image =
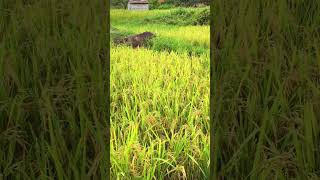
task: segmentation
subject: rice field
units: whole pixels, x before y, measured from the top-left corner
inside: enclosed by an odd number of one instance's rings
[[[242,0],[217,0],[212,3],[212,19],[211,44],[212,56],[211,97],[211,144],[212,151],[211,158],[211,172],[214,179],[277,179],[281,180],[292,179],[310,179],[314,180],[320,178],[320,95],[320,58],[319,54],[320,44],[319,24],[320,20],[320,2],[315,0],[301,1],[278,1],[266,0],[262,1]]]
[[[108,119],[108,75],[108,65],[106,61],[109,50],[106,44],[107,34],[106,16],[105,11],[106,1],[94,0],[83,3],[74,0],[66,1],[49,0],[31,1],[21,1],[1,0],[0,5],[0,154],[0,179],[20,180],[47,179],[106,179],[109,174],[109,158],[108,147],[109,143],[106,134]]]
[[[135,49],[125,46],[118,46],[112,45],[111,50],[111,139],[110,143],[111,149],[111,178],[116,179],[205,179],[209,177],[209,161],[210,157],[209,142],[209,34],[209,26],[176,26],[161,24],[146,24],[138,23],[145,17],[155,16],[164,13],[168,13],[168,10],[159,10],[140,12],[136,12],[121,10],[111,10],[111,26],[119,30],[133,33],[141,33],[145,31],[154,32],[157,36],[153,41],[153,47]],[[198,54],[189,53],[194,49],[201,49]],[[164,48],[170,45],[170,49]]]
[[[81,1],[41,0],[35,1],[13,0],[1,0],[0,6],[0,179],[108,179],[111,173],[111,179],[174,179],[255,180],[320,179],[320,0],[283,1],[263,0],[212,0],[211,13],[212,26],[182,25],[171,25],[163,21],[145,22],[146,18],[161,17],[176,11],[176,9],[139,12],[129,12],[125,10],[111,10],[111,38],[150,30],[157,35],[147,48],[134,49],[130,47],[108,44],[108,2],[99,0]],[[170,21],[186,21],[191,19],[170,18]],[[108,58],[111,52],[111,70],[109,79],[109,63]],[[111,88],[111,101],[109,109],[109,80]],[[111,111],[111,127],[109,131],[109,111]],[[109,157],[109,132],[111,153]]]

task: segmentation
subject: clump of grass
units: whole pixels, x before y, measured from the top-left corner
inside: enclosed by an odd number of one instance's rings
[[[158,9],[171,9],[175,8],[175,6],[171,4],[160,4],[160,5],[155,8]]]
[[[113,40],[121,38],[127,37],[134,34],[132,33],[134,32],[125,31],[117,29],[118,28],[111,27],[110,32],[110,36],[111,40]]]
[[[174,51],[180,53],[187,53],[193,56],[198,56],[206,53],[209,54],[209,50],[208,47],[204,47],[195,42],[196,43],[191,43],[187,41],[176,39],[169,38],[163,37],[157,37],[150,43],[149,48],[150,48],[157,51],[170,51],[168,52]]]

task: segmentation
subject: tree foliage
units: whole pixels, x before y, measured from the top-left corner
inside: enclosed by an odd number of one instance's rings
[[[126,9],[127,8],[128,0],[111,0],[111,7],[116,8],[121,8]]]

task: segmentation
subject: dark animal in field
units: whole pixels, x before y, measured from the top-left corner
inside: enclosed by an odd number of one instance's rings
[[[116,45],[121,44],[126,44],[130,45],[134,48],[140,47],[144,46],[147,42],[148,41],[154,37],[156,35],[150,32],[145,32],[143,33],[131,36],[124,38],[117,39],[114,41]]]

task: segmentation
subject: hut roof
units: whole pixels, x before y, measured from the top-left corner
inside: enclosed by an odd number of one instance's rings
[[[132,4],[148,4],[148,0],[129,0],[129,3]]]

